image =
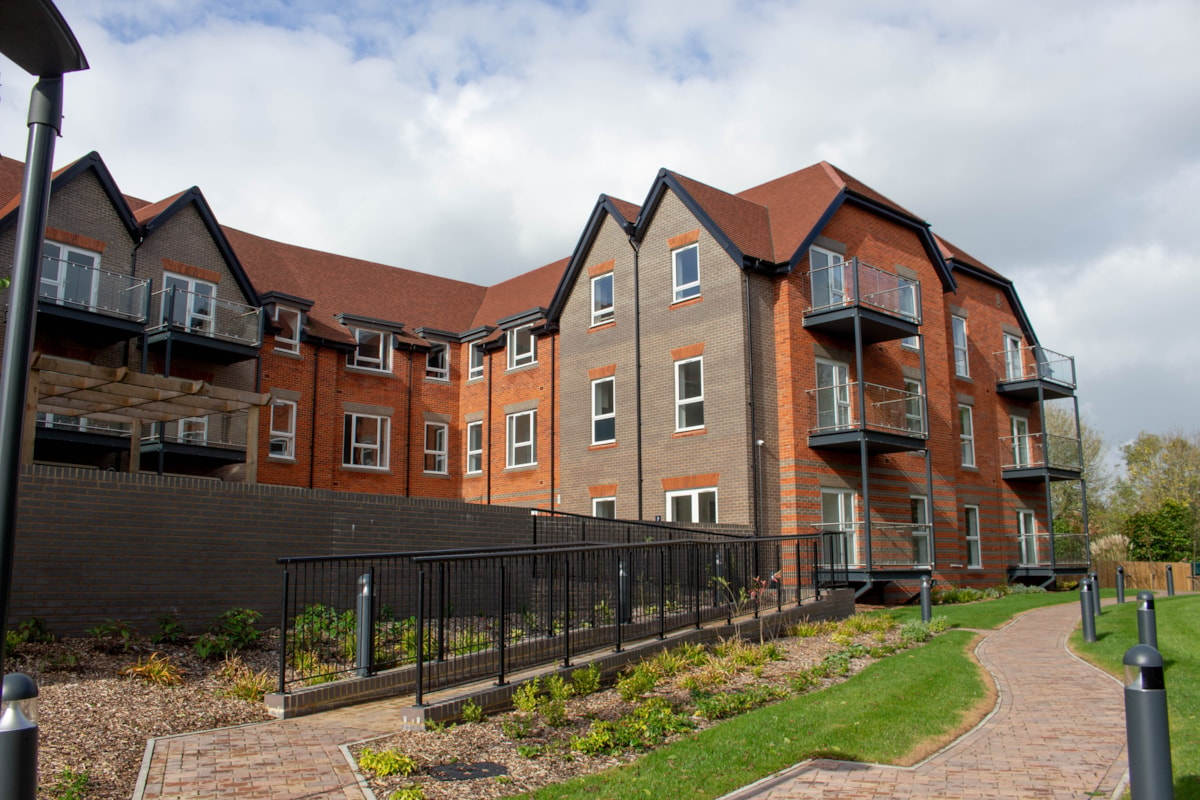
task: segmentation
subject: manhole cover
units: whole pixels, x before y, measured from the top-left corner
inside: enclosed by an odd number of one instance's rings
[[[435,778],[442,781],[459,781],[498,776],[507,774],[508,770],[505,766],[494,762],[477,762],[469,763],[440,764],[429,768],[428,772]]]

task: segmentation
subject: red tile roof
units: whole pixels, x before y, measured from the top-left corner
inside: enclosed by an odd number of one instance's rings
[[[607,196],[608,198],[622,215],[627,222],[634,222],[640,213],[641,207],[633,203],[628,202],[612,196]]]
[[[775,261],[768,211],[763,205],[722,191],[676,173],[671,172],[678,182],[701,207],[744,255],[768,261]]]
[[[150,204],[143,203],[134,210],[134,219],[141,225],[145,225],[168,208],[180,197],[188,190],[184,190],[157,202]],[[126,198],[127,203],[130,198]]]
[[[936,235],[935,239],[944,257],[948,259],[954,259],[1002,281],[1010,282],[1008,278],[941,237]]]
[[[564,258],[490,287],[486,290],[486,294],[474,317],[471,328],[487,325],[493,325],[498,321],[537,308],[547,308],[566,269],[570,259]]]

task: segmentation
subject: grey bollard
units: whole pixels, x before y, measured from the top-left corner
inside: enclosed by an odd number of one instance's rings
[[[356,618],[357,624],[356,637],[357,641],[356,660],[356,676],[361,677],[367,677],[372,674],[373,626],[372,602],[373,598],[372,576],[369,572],[361,575],[358,580],[359,595],[357,599]]]
[[[1092,606],[1092,591],[1090,581],[1085,578],[1080,584],[1080,599],[1083,634],[1085,642],[1096,642],[1095,618]]]
[[[4,676],[0,695],[0,708],[4,709],[0,717],[0,797],[13,800],[35,800],[37,789],[38,743],[38,727],[36,721],[36,699],[39,691],[33,680],[24,674],[15,673]]]
[[[1116,570],[1116,581],[1117,603],[1122,605],[1125,601],[1124,567],[1118,566]]]
[[[1137,600],[1138,605],[1137,612],[1138,640],[1140,644],[1147,645],[1157,649],[1157,639],[1154,594],[1147,590],[1138,591]]]
[[[1174,796],[1167,703],[1164,674],[1164,664],[1161,654],[1154,648],[1140,643],[1127,650],[1123,659],[1126,675],[1124,694],[1131,795],[1134,800],[1173,800]]]
[[[621,624],[631,624],[633,612],[632,605],[632,592],[630,580],[625,560],[620,560],[619,565],[619,580],[618,613]]]
[[[1166,567],[1166,576],[1167,596],[1171,597],[1175,596],[1175,592],[1173,574],[1173,567],[1169,563]]]
[[[923,575],[921,579],[920,596],[921,620],[925,623],[929,623],[932,617],[931,606],[931,583],[929,575]]]
[[[1098,617],[1101,613],[1100,602],[1101,598],[1100,589],[1100,585],[1097,572],[1091,572],[1089,576],[1092,584],[1093,594],[1092,598],[1094,615]]]

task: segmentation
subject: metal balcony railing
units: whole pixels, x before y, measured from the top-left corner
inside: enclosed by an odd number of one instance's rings
[[[1034,433],[1000,437],[1006,455],[1005,463],[1001,465],[1003,470],[1038,468],[1058,469],[1079,472],[1082,468],[1080,457],[1079,440],[1075,438],[1051,434]]]
[[[921,320],[920,282],[894,274],[853,258],[849,261],[810,271],[811,306],[807,311],[814,312],[847,306],[860,305],[874,308],[919,324]]]
[[[1039,346],[1014,348],[994,353],[993,357],[997,373],[1002,383],[1035,380],[1043,380],[1073,389],[1076,385],[1075,366],[1074,357],[1061,354]]]
[[[815,406],[816,422],[808,432],[813,435],[851,430],[876,430],[922,438],[928,434],[925,398],[922,394],[877,384],[863,383],[866,415],[860,412],[857,381],[850,382],[807,390]]]
[[[152,424],[144,426],[142,441],[208,446],[238,449],[246,449],[248,414],[244,412],[217,413],[205,416],[195,417],[160,423],[161,427]]]
[[[1015,536],[1015,564],[1022,567],[1079,566],[1088,564],[1087,539],[1085,535],[1080,533],[1065,534],[1035,533]]]
[[[261,343],[262,327],[262,309],[251,306],[217,298],[206,292],[186,291],[175,286],[155,292],[152,296],[150,315],[157,323],[150,329],[151,333],[172,329],[256,347]]]
[[[62,259],[45,258],[39,288],[39,301],[142,323],[147,321],[147,303],[149,280],[139,279]]]
[[[825,534],[820,564],[822,568],[841,567],[852,569],[865,569],[869,563],[874,568],[910,568],[929,567],[932,563],[932,542],[930,525],[872,521],[869,544],[863,522],[837,523],[821,523],[814,526]]]
[[[131,434],[131,423],[92,419],[85,417],[76,417],[50,413],[38,412],[36,419],[38,427],[54,430],[60,430],[84,432],[128,438]]]

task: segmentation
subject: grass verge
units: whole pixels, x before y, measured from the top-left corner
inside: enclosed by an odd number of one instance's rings
[[[953,628],[996,629],[1018,614],[1036,608],[1068,602],[1078,602],[1078,592],[1046,592],[1044,593],[1016,594],[993,600],[961,604],[934,605],[932,609],[933,615],[946,617]],[[888,610],[900,623],[920,618],[920,606],[907,606]],[[1104,595],[1112,596],[1113,592],[1109,591]]]
[[[1180,595],[1172,598],[1156,597],[1156,608],[1158,644],[1166,665],[1165,678],[1168,704],[1175,800],[1200,800],[1200,635],[1200,595]],[[1126,593],[1131,602],[1106,607],[1097,619],[1097,643],[1086,643],[1078,629],[1071,637],[1071,648],[1081,657],[1124,680],[1123,657],[1126,651],[1137,642],[1136,602],[1132,602],[1132,593]]]
[[[964,631],[950,631],[921,647],[878,661],[850,680],[822,691],[806,694],[751,712],[657,750],[628,765],[545,788],[529,796],[541,800],[559,800],[644,797],[701,798],[715,798],[807,758],[826,757],[878,763],[900,763],[929,739],[947,739],[960,730],[967,713],[988,696],[989,688],[968,652],[975,637]],[[928,686],[939,686],[939,703],[928,704]]]

